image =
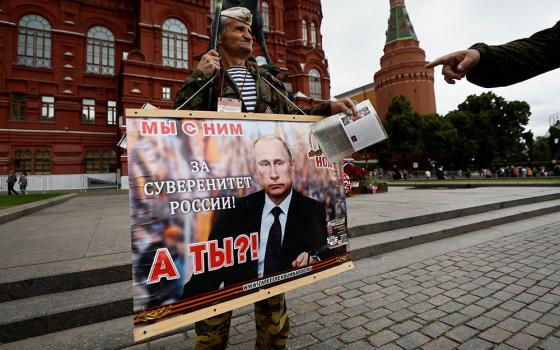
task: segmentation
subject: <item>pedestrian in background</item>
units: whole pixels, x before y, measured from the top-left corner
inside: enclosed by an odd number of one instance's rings
[[[7,180],[8,188],[8,194],[11,195],[12,195],[12,193],[16,195],[19,195],[17,191],[15,191],[14,186],[17,181],[17,177],[14,171],[12,169],[9,173]]]
[[[431,172],[428,170],[425,171],[425,176],[428,181],[431,177]]]
[[[28,194],[26,191],[27,184],[28,184],[26,170],[22,171],[18,182],[19,184],[20,191],[24,194]]]

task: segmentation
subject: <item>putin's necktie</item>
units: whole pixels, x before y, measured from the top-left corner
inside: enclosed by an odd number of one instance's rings
[[[282,212],[279,206],[275,206],[271,211],[274,217],[274,221],[269,231],[269,233],[266,248],[264,266],[264,276],[277,272],[280,261],[281,245],[282,229],[279,217]]]

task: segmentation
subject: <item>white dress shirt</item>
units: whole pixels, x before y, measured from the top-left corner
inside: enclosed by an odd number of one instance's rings
[[[265,202],[261,219],[259,248],[258,271],[258,276],[259,278],[263,277],[264,271],[264,264],[269,231],[274,222],[274,215],[270,212],[276,206],[268,197],[265,193]],[[287,216],[292,196],[292,189],[289,194],[279,206],[282,212],[279,216],[279,220],[281,225],[281,243],[283,240],[287,220]]]

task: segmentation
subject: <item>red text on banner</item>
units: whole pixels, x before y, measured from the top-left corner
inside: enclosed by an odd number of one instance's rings
[[[244,263],[249,260],[258,260],[258,233],[254,232],[249,235],[244,234],[237,236],[234,241],[231,237],[223,239],[223,248],[219,248],[217,240],[208,241],[190,244],[187,249],[187,253],[193,256],[193,273],[196,274],[204,273],[207,265],[209,271],[215,270],[233,265],[233,258],[234,250],[237,250],[237,259],[238,263]],[[206,259],[207,264],[205,264]]]
[[[160,282],[160,278],[166,278],[167,280],[171,280],[179,278],[180,276],[175,265],[171,256],[167,248],[159,248],[156,252],[148,277],[146,284],[151,284]]]

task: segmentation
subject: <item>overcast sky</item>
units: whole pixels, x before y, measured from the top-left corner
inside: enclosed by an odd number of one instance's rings
[[[553,26],[560,18],[560,0],[540,0],[536,1],[516,0],[406,0],[405,4],[419,41],[428,61],[448,53],[466,48],[475,43],[500,44],[516,39],[529,36],[535,32]],[[332,96],[372,82],[374,73],[380,69],[379,61],[382,56],[389,13],[389,0],[322,0],[323,16],[322,29],[323,45],[329,64]],[[490,89],[484,89],[463,80],[453,85],[446,84],[441,75],[441,66],[435,70],[435,90],[437,113],[444,114],[454,109],[469,95],[492,91],[508,100],[523,100],[530,104],[532,114],[527,128],[532,130],[535,135],[542,136],[547,132],[549,125],[549,116],[560,112],[560,68],[509,87]]]

